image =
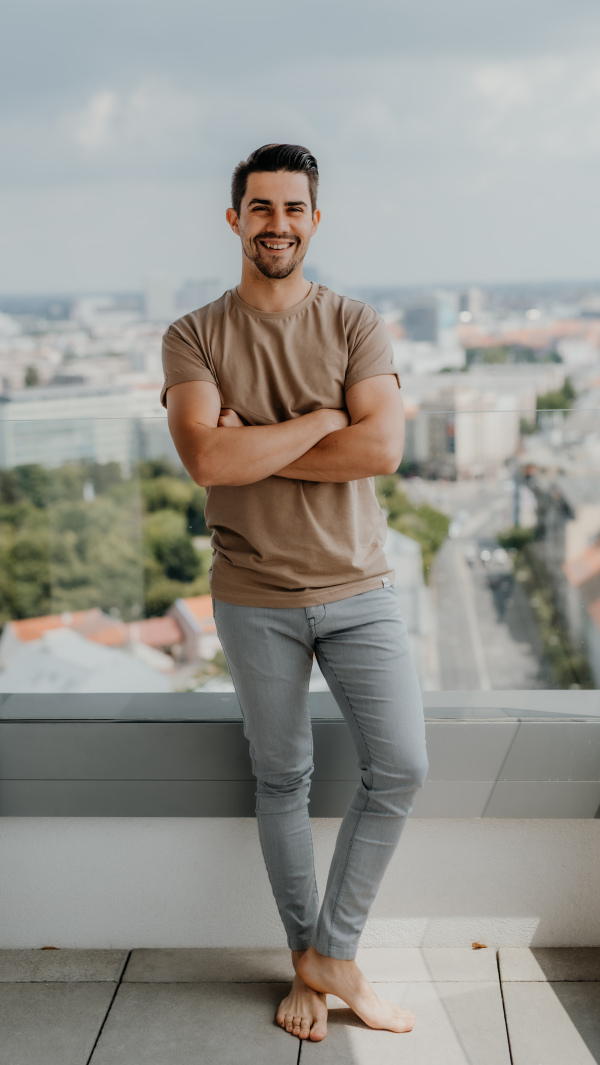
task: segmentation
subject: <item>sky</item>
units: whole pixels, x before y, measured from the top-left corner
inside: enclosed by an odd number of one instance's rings
[[[273,0],[229,0],[211,4],[190,0],[10,0],[0,42],[0,293],[137,291],[149,273],[166,271],[177,284],[188,278],[217,278],[227,286],[238,282],[240,246],[224,221],[232,168],[258,145],[278,141],[305,144],[319,159],[322,222],[306,260],[334,287],[600,279],[600,10],[598,0],[312,0],[293,5]]]

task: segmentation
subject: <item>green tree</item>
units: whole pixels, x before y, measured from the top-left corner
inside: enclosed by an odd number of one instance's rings
[[[379,501],[387,516],[387,521],[390,526],[419,543],[421,547],[424,576],[428,580],[435,555],[446,538],[450,521],[449,517],[428,504],[413,505],[401,488],[401,481],[396,475],[376,477],[376,488]]]
[[[499,545],[506,549],[514,549],[519,550],[535,539],[535,529],[514,526],[504,531],[499,533],[497,537]]]
[[[160,563],[167,578],[181,582],[192,581],[200,574],[201,562],[191,542],[183,515],[171,510],[163,509],[150,514],[146,519],[144,525],[144,537],[145,543],[156,560]]]
[[[551,391],[537,397],[537,410],[554,410],[567,409],[571,407],[574,399],[576,398],[576,393],[569,378],[567,378],[561,389]]]
[[[118,463],[71,462],[52,470],[35,463],[0,472],[0,625],[8,619],[99,607],[105,611],[118,612],[126,621],[145,614],[163,614],[177,597],[208,593],[207,572],[213,553],[196,551],[191,537],[207,532],[203,517],[206,492],[165,460],[140,462],[131,476],[125,475]],[[94,496],[83,490],[86,483],[94,485]]]

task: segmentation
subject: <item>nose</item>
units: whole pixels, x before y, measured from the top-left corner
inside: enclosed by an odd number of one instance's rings
[[[279,234],[290,232],[291,227],[290,226],[289,216],[287,215],[283,206],[275,206],[273,211],[272,222],[274,231]]]

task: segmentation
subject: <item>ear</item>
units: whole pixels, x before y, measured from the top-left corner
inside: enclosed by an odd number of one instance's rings
[[[312,230],[311,237],[315,234],[317,230],[321,220],[321,212],[318,208],[313,212],[312,221]]]
[[[228,208],[226,212],[226,219],[232,230],[235,234],[239,236],[239,218],[237,212],[234,208]]]

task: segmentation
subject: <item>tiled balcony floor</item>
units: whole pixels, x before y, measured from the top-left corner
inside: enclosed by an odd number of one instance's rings
[[[593,1065],[600,1062],[600,949],[503,949],[499,951],[444,948],[377,949],[361,950],[358,962],[382,994],[417,1013],[416,1029],[405,1035],[370,1031],[338,1000],[330,998],[329,1036],[321,1043],[300,1042],[274,1024],[275,1009],[290,982],[291,970],[288,952],[217,949],[105,951],[89,950],[0,950],[0,1065],[216,1065],[385,1065],[401,1061],[405,1065],[548,1065]]]

